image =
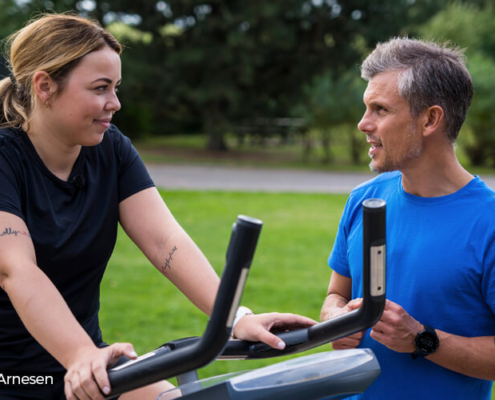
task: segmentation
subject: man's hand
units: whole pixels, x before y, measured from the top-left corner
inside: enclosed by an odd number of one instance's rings
[[[285,349],[285,343],[270,331],[281,332],[309,327],[318,323],[309,318],[294,314],[282,313],[266,313],[268,314],[248,315],[243,316],[236,325],[234,335],[240,339],[250,341],[261,341],[276,349]]]
[[[89,399],[94,400],[104,400],[102,393],[109,394],[111,389],[107,373],[107,368],[115,364],[121,356],[126,356],[132,359],[138,358],[131,343],[117,343],[101,349],[96,347],[79,349],[64,378],[65,384],[65,393],[68,400],[85,400]]]
[[[352,349],[357,347],[360,343],[364,335],[365,331],[362,331],[337,340],[331,342],[332,348],[335,350],[339,350]],[[350,301],[343,307],[335,307],[326,311],[324,317],[328,320],[336,317],[350,312],[357,309],[361,306],[362,302],[362,298],[358,298]]]
[[[418,333],[423,330],[423,325],[416,320],[411,316],[399,305],[391,301],[386,300],[385,308],[382,316],[380,320],[373,328],[371,332],[371,337],[375,340],[392,350],[402,353],[411,353],[415,351],[414,341]]]
[[[321,313],[321,318],[322,322],[328,320],[332,319],[338,316],[342,315],[359,308],[362,303],[362,298],[358,298],[345,302],[342,298],[337,300],[341,302],[342,306],[324,307]]]

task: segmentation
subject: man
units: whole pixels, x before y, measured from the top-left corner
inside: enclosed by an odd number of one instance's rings
[[[349,197],[340,224],[334,247],[328,261],[333,271],[321,315],[323,321],[360,307],[362,292],[362,200],[369,198],[383,198],[387,203],[387,302],[381,319],[372,329],[332,342],[334,349],[372,348],[381,366],[382,374],[359,399],[490,399],[492,381],[495,377],[495,193],[479,179],[466,171],[456,159],[454,144],[467,113],[473,93],[472,82],[461,53],[457,49],[405,38],[396,38],[377,46],[361,66],[362,77],[369,82],[363,98],[367,110],[357,127],[365,134],[370,145],[371,169],[381,175],[356,188]]]

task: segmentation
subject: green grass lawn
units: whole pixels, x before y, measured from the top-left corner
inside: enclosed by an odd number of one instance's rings
[[[179,191],[161,191],[163,197],[176,218],[203,251],[217,272],[221,275],[225,260],[225,254],[233,223],[240,213],[261,219],[264,223],[255,256],[242,300],[243,304],[259,313],[274,311],[299,313],[318,320],[321,305],[326,293],[331,271],[327,266],[326,261],[332,246],[347,195],[247,193]],[[104,338],[107,342],[126,341],[133,343],[139,355],[151,350],[168,341],[184,337],[202,335],[208,319],[191,304],[175,287],[156,271],[129,239],[120,230],[116,248],[102,285],[100,317]],[[199,371],[200,378],[236,371],[256,368],[294,357],[290,356],[277,359],[253,361],[219,361],[211,364]],[[318,352],[331,350],[327,344],[311,351]]]

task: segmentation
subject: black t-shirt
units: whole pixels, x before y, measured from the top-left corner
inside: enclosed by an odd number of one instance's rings
[[[154,185],[140,157],[128,138],[112,125],[105,133],[101,144],[91,147],[83,147],[67,182],[60,179],[50,172],[39,157],[27,134],[23,130],[0,129],[0,210],[14,214],[25,220],[35,247],[37,264],[57,287],[77,319],[96,343],[102,341],[98,319],[100,282],[115,245],[119,217],[118,210],[119,202],[140,191]],[[0,288],[0,370],[56,371],[62,369],[61,365],[40,346],[24,327],[5,292]]]

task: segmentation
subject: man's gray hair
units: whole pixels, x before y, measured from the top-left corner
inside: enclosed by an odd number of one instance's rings
[[[363,79],[368,80],[381,73],[389,71],[401,71],[398,80],[398,86],[399,94],[410,104],[410,111],[413,116],[418,116],[420,112],[434,105],[438,105],[443,109],[447,138],[453,143],[456,139],[467,114],[473,94],[473,86],[471,77],[466,67],[463,53],[460,49],[450,47],[446,44],[441,45],[433,42],[428,42],[406,38],[394,38],[384,43],[379,43],[371,54],[366,58],[361,67],[361,75]]]

